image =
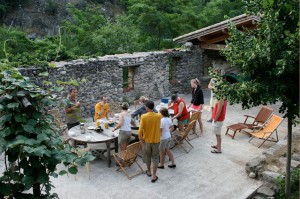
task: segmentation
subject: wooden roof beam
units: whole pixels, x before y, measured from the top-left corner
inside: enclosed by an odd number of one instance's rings
[[[226,35],[222,35],[218,37],[216,37],[211,39],[207,37],[200,37],[199,40],[204,43],[207,44],[209,44],[218,43],[218,42],[226,40],[229,36],[228,34],[224,34]]]
[[[200,47],[203,49],[216,50],[220,50],[226,47],[226,45],[224,44],[200,44]]]

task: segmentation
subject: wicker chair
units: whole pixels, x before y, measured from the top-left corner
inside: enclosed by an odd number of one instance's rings
[[[127,146],[127,149],[118,153],[113,154],[113,156],[116,162],[118,163],[119,167],[117,170],[117,171],[122,170],[128,178],[130,180],[134,177],[140,174],[144,173],[144,171],[141,166],[140,166],[136,160],[138,153],[140,149],[140,144],[141,143],[137,142]],[[141,171],[137,173],[130,176],[128,176],[130,175],[126,172],[125,167],[131,167],[133,163],[136,163]]]

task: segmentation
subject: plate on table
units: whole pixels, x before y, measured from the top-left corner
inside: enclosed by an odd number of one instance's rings
[[[89,130],[96,130],[96,127],[94,126],[90,126],[86,128]]]

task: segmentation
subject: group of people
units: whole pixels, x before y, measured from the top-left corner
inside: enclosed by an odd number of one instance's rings
[[[125,150],[131,139],[131,126],[134,125],[134,118],[140,117],[140,124],[138,132],[138,139],[141,145],[143,156],[142,155],[143,161],[147,166],[146,174],[151,178],[152,183],[156,182],[158,178],[156,174],[158,168],[160,169],[164,169],[165,154],[167,154],[172,162],[167,166],[170,168],[176,168],[174,157],[170,150],[170,143],[171,133],[174,129],[173,121],[175,118],[178,122],[178,129],[180,132],[184,131],[184,126],[188,123],[190,116],[190,112],[200,112],[198,120],[200,129],[200,133],[203,134],[203,125],[201,115],[203,109],[204,101],[203,93],[198,79],[192,79],[190,83],[192,88],[192,100],[187,106],[184,100],[174,93],[171,97],[172,104],[167,108],[160,109],[158,113],[154,106],[154,102],[143,96],[139,99],[141,106],[136,110],[130,114],[128,110],[129,106],[128,103],[123,103],[121,107],[122,111],[119,115],[119,123],[114,127],[113,131],[119,129],[119,144],[120,150]],[[212,131],[216,136],[217,144],[212,146],[212,153],[221,153],[221,130],[224,119],[225,119],[226,107],[227,102],[223,99],[218,99],[212,106]],[[79,124],[78,118],[80,103],[76,101],[77,89],[71,89],[69,95],[65,101],[66,121],[69,129]],[[94,119],[108,118],[109,114],[112,116],[108,102],[107,97],[103,96],[95,106],[95,112]],[[171,118],[169,114],[168,109],[174,109],[174,114]],[[210,83],[211,90],[213,87],[212,83]],[[151,172],[151,161],[153,165]],[[211,97],[214,97],[213,93]]]

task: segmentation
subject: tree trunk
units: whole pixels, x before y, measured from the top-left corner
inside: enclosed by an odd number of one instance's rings
[[[38,184],[34,184],[33,187],[33,194],[35,198],[40,198],[41,194],[40,188],[40,184],[36,183]]]
[[[287,148],[287,156],[286,169],[285,186],[285,194],[286,199],[288,199],[290,196],[290,176],[291,160],[291,156],[292,138],[292,117],[289,113],[288,115],[288,131]]]

